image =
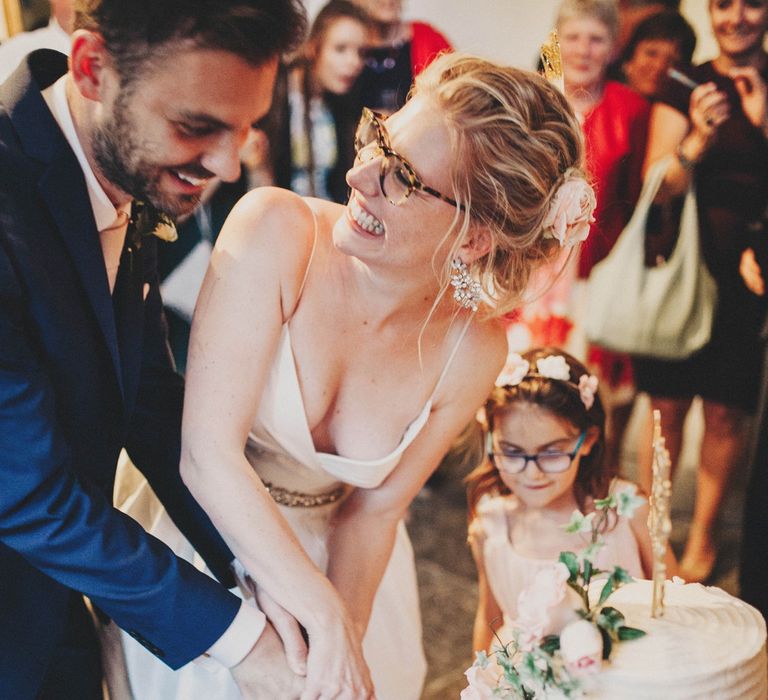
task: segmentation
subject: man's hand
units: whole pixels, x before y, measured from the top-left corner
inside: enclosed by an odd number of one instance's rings
[[[244,700],[296,700],[300,697],[304,684],[304,679],[291,671],[288,665],[281,641],[271,624],[267,623],[263,632],[254,646],[245,658],[230,670]]]

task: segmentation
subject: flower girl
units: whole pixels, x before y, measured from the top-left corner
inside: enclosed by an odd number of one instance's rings
[[[523,356],[512,355],[495,389],[478,415],[485,436],[485,459],[467,478],[470,515],[469,537],[479,576],[479,602],[474,626],[473,649],[488,650],[502,618],[505,628],[497,633],[502,640],[512,624],[526,613],[518,608],[518,596],[530,587],[539,572],[556,562],[561,551],[578,551],[589,545],[595,517],[595,501],[613,495],[618,506],[600,526],[602,545],[594,550],[594,565],[601,570],[618,565],[637,578],[650,577],[652,566],[651,542],[647,527],[648,503],[637,495],[636,485],[616,478],[614,466],[603,463],[605,414],[597,390],[597,381],[579,361],[555,348],[531,350]],[[669,576],[675,573],[676,565],[670,549],[667,555]]]

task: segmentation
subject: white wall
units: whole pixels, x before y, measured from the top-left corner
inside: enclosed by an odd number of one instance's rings
[[[560,0],[405,0],[405,17],[428,21],[445,34],[457,49],[482,55],[493,60],[531,69],[537,64],[539,48],[553,27],[554,19]],[[707,0],[683,0],[681,6],[682,11],[694,27],[699,38],[695,58],[697,62],[713,57],[716,51],[709,24],[707,10]],[[323,5],[325,0],[304,0],[311,15]]]
[[[694,63],[701,63],[717,56],[718,50],[711,28],[708,11],[708,0],[682,0],[681,5],[681,11],[692,25],[697,35],[697,43],[696,50],[694,54]]]

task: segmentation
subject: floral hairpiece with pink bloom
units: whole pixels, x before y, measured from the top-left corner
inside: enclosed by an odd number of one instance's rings
[[[540,358],[536,361],[535,371],[531,371],[531,364],[517,353],[510,353],[504,368],[497,378],[495,383],[496,387],[517,386],[527,377],[543,377],[568,383],[577,388],[582,402],[586,410],[590,410],[594,403],[594,398],[598,388],[598,378],[593,375],[582,374],[577,383],[570,380],[570,367],[563,355],[551,355]],[[479,423],[483,421],[478,417]]]
[[[548,212],[543,222],[544,238],[553,238],[559,241],[561,247],[571,247],[583,241],[588,237],[591,223],[595,221],[593,214],[596,204],[596,198],[593,189],[577,171],[570,169],[566,172],[564,180],[555,193]]]

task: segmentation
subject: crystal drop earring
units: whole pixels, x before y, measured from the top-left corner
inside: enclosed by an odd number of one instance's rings
[[[473,311],[477,311],[479,302],[482,296],[482,287],[479,282],[472,278],[465,263],[456,257],[451,264],[451,279],[450,283],[454,288],[453,298],[464,308],[469,308]]]

